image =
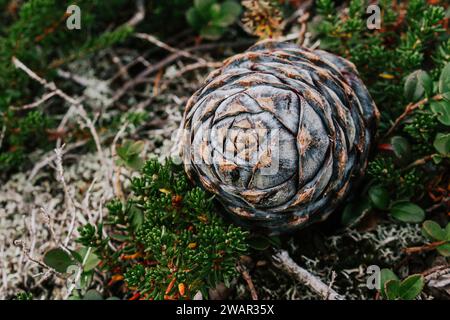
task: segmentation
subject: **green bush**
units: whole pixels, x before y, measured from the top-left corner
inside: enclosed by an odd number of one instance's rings
[[[374,149],[374,158],[369,164],[363,196],[370,199],[370,206],[379,210],[385,210],[398,220],[409,222],[419,222],[425,218],[423,207],[431,205],[425,193],[427,185],[432,183],[436,188],[440,178],[449,179],[445,169],[448,165],[450,152],[449,116],[450,102],[449,71],[450,41],[443,25],[445,11],[443,7],[429,4],[424,0],[413,0],[400,4],[395,1],[386,0],[380,1],[381,13],[381,29],[369,30],[366,25],[366,0],[350,0],[347,11],[337,12],[331,0],[319,0],[317,4],[317,10],[321,18],[317,24],[311,26],[316,32],[322,48],[346,57],[355,64],[378,107],[381,114],[378,145]],[[363,205],[361,212],[368,212]],[[381,209],[379,203],[386,203]],[[400,13],[406,10],[406,16]]]
[[[116,279],[124,279],[125,298],[162,299],[191,299],[197,292],[201,292],[204,297],[208,297],[208,288],[213,288],[222,281],[227,285],[237,275],[236,264],[240,256],[247,251],[247,233],[237,227],[222,221],[213,205],[211,197],[197,187],[191,187],[181,168],[168,161],[163,165],[154,160],[146,163],[142,170],[142,175],[132,180],[133,195],[125,201],[115,200],[108,204],[109,214],[104,225],[93,226],[89,224],[79,229],[80,235],[78,242],[87,248],[92,248],[102,262],[99,268],[104,274]]]
[[[27,155],[37,147],[48,149],[49,133],[55,124],[53,120],[55,114],[47,110],[40,111],[18,110],[11,108],[31,103],[43,93],[24,72],[15,68],[11,58],[16,57],[41,76],[49,80],[53,79],[57,67],[62,66],[66,63],[108,47],[123,40],[132,32],[131,28],[117,24],[126,22],[133,10],[121,10],[128,5],[128,1],[123,0],[103,1],[89,1],[85,0],[71,1],[41,0],[29,0],[22,3],[15,11],[7,10],[10,6],[11,1],[0,1],[1,20],[0,29],[0,99],[0,129],[5,128],[3,141],[0,147],[0,170],[4,172],[13,169],[17,169],[27,159]],[[67,8],[72,4],[77,4],[81,9],[82,25],[80,30],[67,30],[65,16]],[[117,28],[110,28],[113,24]]]

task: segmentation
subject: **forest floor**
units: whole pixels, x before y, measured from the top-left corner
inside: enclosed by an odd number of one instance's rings
[[[94,58],[76,62],[60,73],[55,85],[63,87],[64,91],[77,93],[73,98],[83,102],[82,107],[94,112],[96,119],[81,116],[63,99],[58,103],[67,110],[61,114],[60,128],[69,130],[77,125],[88,128],[96,144],[82,140],[62,146],[59,138],[55,143],[55,151],[34,154],[34,166],[27,171],[14,174],[0,189],[0,250],[2,277],[0,298],[11,298],[24,289],[37,294],[36,298],[64,299],[67,288],[65,281],[54,276],[42,269],[39,263],[48,249],[63,243],[74,249],[76,245],[73,240],[77,234],[77,227],[83,223],[99,221],[106,215],[105,202],[115,196],[114,180],[107,175],[113,171],[126,191],[133,173],[114,165],[115,143],[124,139],[142,140],[145,144],[144,154],[164,160],[170,153],[186,102],[211,69],[220,65],[220,59],[246,47],[245,43],[232,48],[226,44],[206,49],[213,50],[215,57],[203,52],[201,61],[196,55],[192,64],[184,64],[173,57],[177,52],[152,65],[147,59],[149,52],[143,54],[132,50],[117,52],[109,50],[100,53]],[[360,230],[335,228],[333,220],[309,228],[285,239],[289,253],[301,265],[348,299],[369,299],[375,297],[376,291],[367,288],[367,267],[375,263],[381,267],[401,264],[405,275],[410,274],[414,269],[423,270],[421,261],[404,255],[402,249],[423,243],[420,226],[373,222],[377,218],[371,217]],[[246,261],[260,299],[316,299],[320,297],[274,267],[267,255],[257,253]],[[119,130],[102,129],[101,122],[117,115],[120,110],[110,108],[112,97],[134,107],[123,113],[129,115],[145,110],[149,117],[143,122],[135,125],[124,115]],[[240,277],[231,289],[226,291],[226,297],[237,299],[251,298],[245,280]],[[430,297],[423,293],[425,299]]]

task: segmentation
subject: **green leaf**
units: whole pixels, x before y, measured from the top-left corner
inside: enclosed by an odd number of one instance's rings
[[[369,198],[365,197],[360,199],[353,202],[347,204],[344,209],[342,214],[341,223],[347,227],[351,227],[355,225],[360,222],[362,218],[363,218],[369,213],[372,208]]]
[[[407,139],[401,136],[395,136],[391,138],[390,142],[393,148],[394,153],[396,157],[400,160],[405,163],[409,162],[409,161],[411,157],[411,148],[409,143]]]
[[[128,151],[128,155],[135,155],[140,154],[143,150],[145,145],[143,141],[135,141],[129,146]]]
[[[446,243],[441,245],[436,248],[438,253],[445,257],[450,257],[450,243]]]
[[[131,219],[131,225],[133,226],[134,230],[138,230],[142,225],[144,221],[144,215],[142,211],[138,208],[135,206],[131,206],[129,214]]]
[[[43,260],[45,264],[52,268],[61,273],[65,273],[68,267],[74,263],[74,262],[70,255],[65,251],[60,248],[55,248],[57,249],[52,249],[48,251],[45,255]]]
[[[385,269],[381,269],[380,274],[380,291],[381,295],[385,298],[387,298],[387,297],[385,289],[385,285],[388,281],[393,280],[399,280],[397,276],[392,270],[384,268]]]
[[[89,248],[83,247],[78,250],[78,252],[82,258],[82,263],[84,260],[85,262],[83,269],[84,272],[88,272],[96,268],[101,261],[97,255],[91,250],[85,261],[86,253],[88,253],[88,249]]]
[[[445,230],[441,228],[439,224],[434,221],[430,220],[428,220],[423,223],[422,230],[425,236],[427,236],[430,240],[434,240],[441,241],[446,239],[446,234]]]
[[[416,274],[417,275],[413,275],[409,276],[401,282],[399,289],[399,295],[401,299],[406,300],[412,300],[416,298],[422,291],[424,286],[424,279],[422,275]]]
[[[432,86],[431,78],[429,76],[425,71],[421,70],[416,70],[407,76],[405,80],[404,87],[404,95],[408,101],[417,101],[423,96],[425,92],[426,87],[428,92],[430,89],[430,82]]]
[[[136,155],[134,156],[130,156],[125,163],[130,168],[136,171],[140,171],[144,165],[145,163],[145,162],[140,156]]]
[[[120,242],[124,242],[130,240],[130,237],[128,235],[116,234],[111,234],[110,237],[115,240]]]
[[[440,93],[445,93],[450,91],[450,62],[447,62],[447,63],[441,72],[438,84],[438,88]]]
[[[406,222],[417,223],[422,221],[425,217],[425,213],[423,209],[417,205],[410,202],[403,201],[405,202],[399,202],[392,206],[391,211],[391,215],[396,219],[400,221]]]
[[[208,17],[210,17],[210,20],[213,21],[218,18],[220,17],[221,8],[220,4],[216,3],[215,3],[209,7],[208,13]]]
[[[433,154],[435,155],[432,155],[432,159],[434,163],[438,165],[439,164],[441,163],[443,159],[441,155],[437,154]]]
[[[219,26],[207,26],[203,28],[202,27],[200,34],[203,38],[211,40],[218,40],[223,34],[227,30]]]
[[[214,24],[218,26],[225,27],[226,27],[232,24],[236,21],[239,16],[241,12],[241,7],[237,2],[233,1],[225,1],[221,6],[220,12],[220,16],[214,20]]]
[[[372,202],[376,208],[381,209],[385,209],[388,207],[390,200],[389,194],[387,190],[381,186],[377,185],[371,187],[368,192],[369,197]]]
[[[446,240],[450,241],[450,221],[445,228],[446,236]]]
[[[89,289],[83,297],[83,300],[103,300],[103,299],[102,295],[97,291],[92,289],[90,291]]]
[[[197,31],[201,29],[203,23],[203,19],[202,18],[199,14],[197,10],[194,8],[190,8],[186,13],[186,17],[187,21],[191,27],[192,26]]]
[[[387,300],[394,300],[398,299],[399,295],[400,287],[400,283],[402,283],[398,280],[392,279],[385,282],[384,287],[385,292]]]
[[[430,104],[432,112],[436,114],[437,116],[438,121],[447,126],[450,126],[450,102],[445,100],[441,100],[443,101],[432,101]]]
[[[450,152],[450,133],[437,133],[433,144],[435,148],[440,154],[445,155],[449,154]]]
[[[196,9],[200,11],[204,10],[208,10],[210,6],[214,4],[215,2],[215,0],[194,0],[194,5]]]

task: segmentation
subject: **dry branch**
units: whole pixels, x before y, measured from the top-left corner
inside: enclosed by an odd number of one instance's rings
[[[298,281],[303,284],[307,286],[326,300],[344,300],[346,299],[331,288],[331,287],[323,282],[307,270],[301,267],[292,260],[287,251],[283,250],[280,250],[272,256],[272,258],[276,267],[292,276]]]

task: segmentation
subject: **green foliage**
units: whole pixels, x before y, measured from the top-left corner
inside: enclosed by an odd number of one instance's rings
[[[0,168],[2,172],[17,168],[27,159],[27,154],[37,148],[48,149],[50,136],[49,132],[55,125],[53,120],[54,114],[48,110],[35,111],[17,110],[10,108],[30,103],[41,94],[32,81],[24,72],[15,68],[11,58],[16,57],[33,70],[50,81],[55,73],[56,68],[66,63],[85,56],[124,40],[133,30],[128,26],[119,26],[115,29],[111,23],[115,21],[126,21],[129,12],[120,9],[126,7],[128,2],[124,0],[102,1],[90,1],[86,0],[70,1],[40,0],[17,1],[17,8],[14,12],[6,11],[0,15],[6,17],[1,19],[0,28],[0,90],[1,94],[0,99],[0,129],[5,128],[3,141],[0,146]],[[66,10],[70,4],[77,4],[81,9],[81,16],[82,26],[81,30],[67,30],[66,25]]]
[[[444,36],[444,27],[439,23],[445,15],[443,7],[429,5],[423,0],[417,0],[409,1],[406,18],[402,19],[399,10],[394,10],[393,1],[386,0],[379,3],[382,10],[382,30],[369,30],[366,26],[366,19],[363,14],[365,10],[365,1],[357,0],[350,1],[348,15],[341,17],[337,13],[331,0],[317,1],[318,12],[324,17],[317,27],[318,36],[321,40],[321,47],[349,58],[357,67],[363,79],[382,112],[382,129],[386,128],[390,121],[400,114],[408,100],[409,96],[401,99],[403,90],[405,77],[417,70],[427,63],[424,52],[435,48],[440,44],[439,39]],[[437,67],[445,57],[441,55],[435,62]]]
[[[380,292],[383,298],[389,300],[414,300],[422,291],[425,283],[423,275],[417,274],[411,275],[400,281],[396,274],[389,269],[382,269],[380,277]]]
[[[437,243],[436,249],[439,254],[446,257],[450,257],[450,224],[449,222],[445,228],[441,228],[439,224],[432,220],[428,220],[423,223],[422,232],[428,239]]]
[[[48,251],[45,255],[43,260],[46,265],[54,269],[58,272],[63,273],[65,273],[70,265],[74,264],[74,262],[71,255],[70,256],[67,252],[60,248],[56,248]]]
[[[449,87],[450,69],[449,59],[450,53],[448,36],[442,23],[446,12],[443,7],[428,4],[425,0],[413,0],[401,4],[388,0],[380,1],[381,13],[381,29],[370,30],[366,25],[365,10],[367,3],[361,0],[350,0],[347,10],[337,12],[331,0],[319,0],[316,5],[321,19],[314,27],[321,42],[321,47],[348,58],[355,64],[370,92],[381,112],[379,130],[380,142],[374,159],[369,163],[367,183],[371,186],[362,197],[369,197],[373,209],[389,212],[393,218],[406,222],[420,222],[426,217],[422,208],[430,204],[422,195],[426,184],[442,174],[448,165],[450,142],[449,129],[450,91]],[[357,218],[364,210],[349,209],[343,213],[347,217]]]
[[[79,229],[80,236],[77,241],[84,246],[94,248],[96,254],[102,261],[101,268],[115,279],[124,278],[128,294],[134,293],[133,297],[160,299],[190,299],[199,291],[207,297],[207,289],[214,287],[221,282],[228,284],[236,274],[236,263],[240,255],[245,253],[247,249],[246,239],[248,234],[237,227],[224,223],[215,211],[211,198],[202,189],[190,187],[182,169],[169,161],[162,165],[153,160],[146,163],[142,170],[142,176],[132,179],[132,188],[134,195],[123,202],[115,199],[108,204],[109,213],[105,228],[101,225],[95,227],[88,224]],[[109,242],[117,249],[112,250]]]
[[[404,202],[399,202],[393,205],[391,209],[391,215],[396,219],[404,222],[408,222],[415,223],[423,221],[425,217],[425,213],[423,209],[417,205],[406,201],[402,201]]]
[[[28,292],[22,291],[24,292],[20,292],[16,295],[15,300],[33,300],[33,294]]]
[[[143,150],[145,144],[141,141],[137,141],[135,142],[127,140],[121,146],[117,148],[117,154],[119,158],[116,162],[117,165],[125,165],[130,168],[134,170],[140,170],[144,163],[143,159],[140,156],[140,154]]]
[[[219,39],[226,31],[229,26],[235,23],[240,14],[242,9],[239,3],[233,0],[217,1],[219,0],[194,0],[194,6],[189,9],[186,14],[187,21],[194,29],[198,31],[201,37],[213,40]]]

